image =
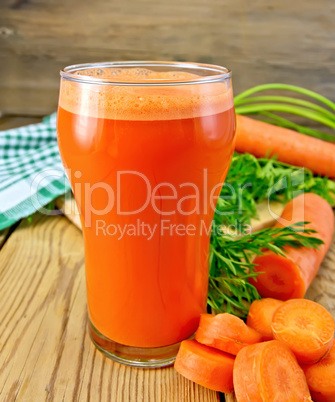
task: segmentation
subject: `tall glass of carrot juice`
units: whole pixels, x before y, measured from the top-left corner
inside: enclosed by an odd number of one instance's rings
[[[165,62],[111,62],[70,66],[61,71],[61,83],[58,114],[58,140],[61,156],[70,181],[80,214],[85,244],[86,278],[90,336],[96,347],[109,357],[119,362],[140,367],[161,367],[172,363],[181,341],[192,336],[198,325],[200,314],[206,311],[209,245],[211,226],[216,203],[232,157],[234,145],[235,119],[230,71],[223,67],[201,64]]]

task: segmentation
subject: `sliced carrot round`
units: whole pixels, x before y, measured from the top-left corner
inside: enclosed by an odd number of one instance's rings
[[[260,272],[256,279],[251,278],[250,281],[256,288],[260,295],[265,298],[270,297],[285,301],[292,298],[299,298],[304,296],[306,289],[300,270],[296,263],[290,259],[273,253],[269,253],[256,257],[253,262],[255,265],[255,272]]]
[[[283,301],[271,298],[263,298],[265,299],[256,300],[251,304],[247,318],[247,325],[255,330],[262,335],[262,340],[264,341],[273,340],[273,334],[271,326],[273,316],[275,311],[279,307],[284,303]]]
[[[335,402],[335,345],[334,343],[328,354],[322,360],[315,364],[306,366],[302,366],[303,371],[304,370],[306,378],[312,397],[315,402]]]
[[[234,388],[237,400],[240,402],[289,401],[311,401],[310,395],[304,374],[292,352],[284,345],[280,341],[273,340],[248,346],[241,350],[237,355],[234,366],[233,375]]]
[[[321,305],[312,301],[304,299],[296,299],[285,302],[282,306],[278,308],[274,314],[272,322],[272,327],[274,338],[283,342],[293,351],[300,364],[311,364],[318,361],[327,354],[333,344],[334,330],[335,329],[334,320],[329,312]]]
[[[222,351],[235,355],[245,346],[259,342],[262,340],[262,336],[256,331],[245,324],[243,320],[231,314],[225,313],[217,315],[203,314],[201,316],[199,325],[194,338],[199,342],[208,346],[211,346]]]
[[[179,373],[188,379],[198,384],[218,392],[227,393],[233,392],[233,376],[234,356],[228,354],[206,346],[201,344],[194,340],[186,340],[181,343],[179,351],[177,355],[174,367]]]

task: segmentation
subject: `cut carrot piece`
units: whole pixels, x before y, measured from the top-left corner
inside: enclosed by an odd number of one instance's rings
[[[201,344],[194,340],[186,340],[181,343],[179,351],[177,355],[174,367],[179,373],[188,379],[198,384],[218,392],[229,393],[233,391],[233,376],[234,356],[225,353]]]
[[[315,402],[335,402],[335,345],[334,343],[327,356],[317,363],[313,365],[306,366],[302,366],[303,371],[304,370],[306,378],[312,397]]]
[[[236,151],[242,153],[250,153],[259,158],[274,155],[281,161],[292,165],[306,167],[315,173],[334,178],[335,176],[335,144],[311,137],[286,128],[279,127],[241,115],[236,115]]]
[[[255,330],[262,335],[262,340],[264,341],[273,340],[273,334],[271,325],[273,316],[277,308],[281,306],[284,302],[276,299],[268,298],[263,298],[265,299],[256,300],[251,304],[247,318],[247,325]]]
[[[275,311],[272,322],[272,327],[274,338],[286,344],[292,350],[300,364],[312,364],[318,361],[326,355],[332,346],[335,326],[334,321],[330,313],[321,305],[312,301],[304,299],[288,300]]]
[[[241,350],[238,354],[235,361],[233,373],[234,386],[237,402],[290,402],[311,401],[310,395],[304,374],[292,352],[284,345],[277,340],[270,341],[248,346]]]
[[[286,247],[285,252],[285,256],[277,255],[271,251],[267,251],[264,255],[258,256],[254,259],[255,271],[260,273],[255,279],[250,279],[250,281],[256,288],[262,297],[271,297],[282,300],[286,300],[294,298],[303,298],[308,288],[315,277],[322,261],[331,244],[334,231],[334,215],[331,206],[321,197],[312,193],[306,193],[300,195],[289,202],[286,206],[278,222],[274,227],[281,227],[290,225],[299,222],[311,222],[305,226],[318,232],[311,235],[320,238],[325,243],[318,248],[320,249]]]
[[[208,346],[211,346],[222,351],[235,355],[244,347],[250,344],[253,344],[261,341],[262,337],[259,333],[245,324],[243,320],[233,315],[226,313],[216,315],[206,314],[201,315],[199,326],[195,335],[195,339],[199,342]]]
[[[269,251],[263,255],[256,257],[254,261],[255,267],[255,272],[260,272],[256,279],[251,278],[250,281],[256,288],[259,294],[263,297],[273,297],[284,301],[293,298],[303,298],[306,291],[306,286],[302,278],[300,269],[296,263],[289,258],[281,256]]]

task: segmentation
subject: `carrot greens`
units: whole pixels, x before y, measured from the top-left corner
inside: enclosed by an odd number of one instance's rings
[[[313,176],[312,172],[305,168],[297,167],[280,162],[274,159],[257,158],[250,154],[235,154],[232,161],[226,180],[217,203],[214,219],[214,224],[218,225],[222,224],[235,226],[241,232],[243,232],[246,224],[250,224],[251,218],[257,218],[257,204],[265,200],[274,200],[286,203],[296,196],[303,192],[312,192],[318,194],[332,205],[335,205],[335,182],[324,177]]]
[[[259,85],[245,91],[234,97],[235,108],[237,114],[246,115],[258,115],[269,123],[294,130],[330,142],[335,142],[335,136],[323,131],[298,124],[277,114],[278,113],[299,116],[315,122],[328,129],[335,129],[335,103],[329,99],[315,92],[297,86],[277,83],[269,84]],[[261,92],[274,90],[292,94],[292,96],[272,95],[257,95]],[[296,98],[297,95],[305,97],[304,99]]]

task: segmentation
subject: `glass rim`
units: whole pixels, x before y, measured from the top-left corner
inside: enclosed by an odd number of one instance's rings
[[[92,84],[120,86],[161,86],[184,85],[190,85],[219,82],[231,78],[232,73],[228,68],[210,64],[188,62],[162,61],[115,61],[111,62],[99,62],[78,64],[70,65],[59,71],[61,78],[75,82]],[[199,76],[199,78],[194,78],[177,80],[163,79],[151,79],[140,81],[128,81],[116,80],[77,74],[75,73],[82,70],[97,68],[109,68],[107,67],[120,68],[132,68],[141,67],[145,68],[156,67],[170,67],[175,70],[180,70],[185,69],[197,71],[205,71],[212,72],[212,75]]]

